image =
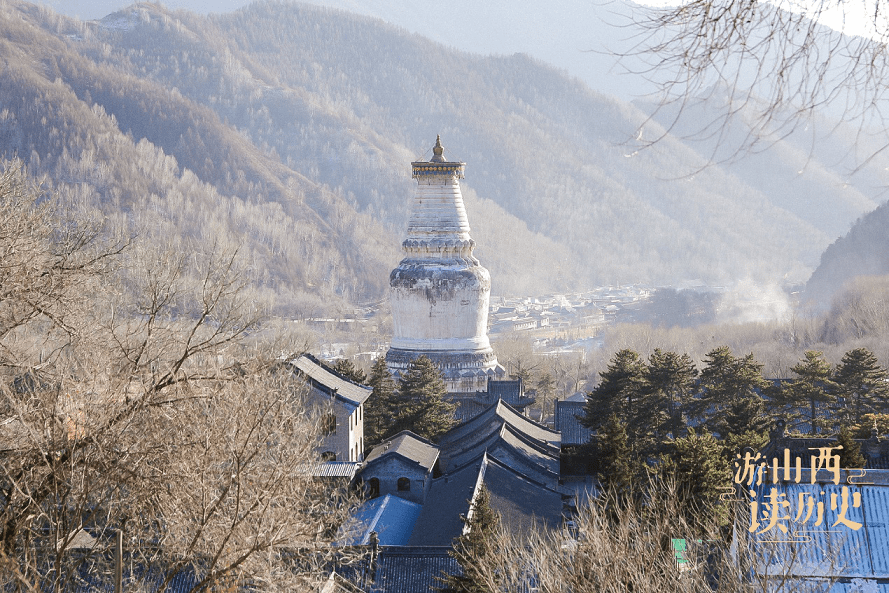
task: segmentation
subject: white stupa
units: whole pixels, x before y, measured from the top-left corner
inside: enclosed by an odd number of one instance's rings
[[[390,275],[390,294],[395,332],[386,359],[389,370],[397,377],[404,373],[413,359],[426,354],[442,370],[449,392],[486,391],[488,378],[502,378],[506,372],[498,363],[487,336],[487,322],[490,293],[490,274],[473,255],[474,246],[458,180],[463,177],[465,163],[445,161],[439,137],[437,139],[430,162],[412,162],[412,175],[418,182],[406,238],[402,244],[405,257]]]

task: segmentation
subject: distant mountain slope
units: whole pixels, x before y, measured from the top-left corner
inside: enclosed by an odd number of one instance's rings
[[[859,276],[876,276],[889,274],[889,203],[885,203],[874,211],[860,218],[846,235],[838,239],[828,247],[822,256],[821,261],[806,285],[805,298],[823,308],[829,307],[832,296],[836,294],[851,280]]]
[[[462,51],[486,55],[507,55],[523,53],[550,64],[581,80],[594,90],[629,101],[657,91],[657,87],[643,77],[628,72],[645,70],[641,60],[625,57],[619,61],[617,54],[628,51],[639,42],[637,31],[629,26],[633,15],[638,13],[640,5],[622,0],[602,2],[583,0],[562,0],[556,5],[539,2],[529,2],[519,5],[510,0],[428,2],[423,0],[310,0],[310,4],[322,5],[377,18]]]
[[[647,116],[630,104],[598,94],[576,80],[527,56],[483,57],[458,52],[370,18],[290,3],[262,2],[232,14],[206,17],[143,3],[95,22],[81,23],[19,1],[3,3],[0,24],[0,133],[3,155],[20,154],[34,174],[45,174],[73,200],[98,207],[119,224],[141,222],[162,240],[184,236],[205,246],[222,239],[240,243],[252,259],[255,285],[269,293],[282,311],[303,311],[337,301],[365,301],[383,296],[406,222],[413,183],[409,178],[409,161],[428,157],[436,134],[441,134],[447,157],[468,162],[464,192],[480,260],[492,271],[494,294],[537,293],[615,283],[675,284],[690,278],[721,285],[737,279],[803,281],[833,234],[806,206],[717,167],[677,180],[677,172],[699,169],[705,161],[693,148],[669,136],[654,147],[637,153],[631,139]],[[867,200],[844,201],[827,190],[822,203],[853,218],[869,208]],[[787,163],[777,159],[763,175],[786,176]],[[661,134],[657,123],[648,122],[644,134]]]

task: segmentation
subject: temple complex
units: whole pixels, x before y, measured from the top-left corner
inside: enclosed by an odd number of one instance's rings
[[[387,366],[396,379],[405,373],[411,361],[422,355],[428,356],[441,370],[450,393],[471,393],[487,390],[488,378],[502,378],[506,372],[498,363],[487,336],[487,326],[490,292],[490,274],[473,255],[474,246],[459,184],[466,163],[445,161],[442,144],[438,137],[429,162],[412,162],[412,176],[418,181],[406,238],[402,244],[404,258],[390,274],[390,294],[394,328],[391,346],[386,355]]]

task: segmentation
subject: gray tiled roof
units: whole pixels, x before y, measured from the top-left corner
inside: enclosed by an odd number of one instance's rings
[[[559,450],[551,446],[529,438],[511,425],[503,423],[498,430],[487,433],[480,432],[469,434],[465,440],[455,442],[443,450],[441,456],[441,466],[444,472],[453,467],[461,467],[485,454],[492,457],[535,480],[554,487],[558,484],[560,467]]]
[[[365,464],[369,464],[380,458],[391,455],[397,455],[416,463],[428,470],[433,467],[439,455],[439,449],[429,441],[409,431],[405,430],[374,448],[366,458]]]
[[[788,530],[787,534],[775,527],[771,530],[761,529],[752,535],[749,544],[755,560],[755,572],[760,575],[773,575],[780,580],[785,577],[812,578],[836,578],[889,579],[889,473],[885,470],[874,470],[861,478],[874,484],[849,485],[843,475],[839,485],[819,481],[812,485],[805,475],[799,484],[793,482],[765,483],[755,488],[762,502],[774,487],[780,499],[791,504],[786,513],[793,518],[800,499],[823,502],[823,519],[818,526],[815,512],[808,521],[799,522],[789,519],[780,521]],[[835,526],[841,505],[831,506],[831,496],[841,497],[843,488],[847,488],[849,503],[845,517],[862,525],[856,530],[840,523]],[[860,504],[856,508],[851,501],[856,494],[860,495]],[[743,524],[738,531],[746,531],[749,524]]]
[[[512,535],[527,534],[535,524],[556,528],[561,524],[563,509],[563,495],[556,491],[534,481],[493,458],[488,458],[483,480],[490,494],[492,508],[501,516],[501,522]]]
[[[432,481],[421,512],[417,520],[410,541],[410,546],[450,546],[455,538],[462,533],[464,524],[461,518],[468,512],[470,503],[474,496],[479,480],[479,473],[485,462],[484,456],[464,466]]]
[[[408,547],[385,547],[381,548],[376,567],[376,578],[368,593],[420,593],[434,590],[441,583],[436,579],[446,574],[460,574],[462,570],[456,560],[449,555],[450,547],[418,546]]]
[[[453,428],[439,438],[439,445],[443,450],[453,444],[468,438],[479,438],[471,435],[487,435],[499,431],[503,423],[508,423],[519,431],[531,438],[548,443],[557,448],[561,445],[561,434],[550,429],[529,419],[501,400],[498,400],[482,413],[465,423]]]
[[[377,533],[379,545],[392,545],[399,546],[407,544],[411,535],[416,520],[419,515],[422,505],[386,493],[385,496],[375,498],[364,502],[352,515],[349,521],[344,524],[338,536],[338,545],[366,545],[370,543],[371,532]]]
[[[457,408],[454,414],[456,420],[460,423],[466,422],[474,418],[486,410],[490,405],[490,403],[477,400],[473,398],[465,397],[449,398],[450,402],[457,404]]]
[[[351,404],[356,407],[364,402],[372,394],[372,389],[352,382],[324,365],[316,358],[308,354],[304,354],[290,363],[303,374],[310,382],[313,387],[331,395],[335,393],[337,398]]]
[[[512,380],[488,380],[487,393],[491,401],[496,400],[498,397],[508,404],[518,409],[522,409],[533,403],[535,398],[525,397],[522,378]]]

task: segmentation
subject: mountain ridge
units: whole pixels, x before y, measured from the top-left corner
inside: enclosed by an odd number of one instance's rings
[[[491,270],[495,294],[537,294],[614,283],[676,284],[689,278],[719,284],[749,277],[761,282],[802,282],[833,237],[730,172],[706,167],[689,179],[675,181],[675,172],[700,167],[706,162],[694,149],[671,137],[638,153],[632,139],[649,116],[637,107],[604,95],[529,56],[477,56],[456,51],[369,18],[305,5],[261,2],[231,14],[206,16],[140,3],[97,22],[79,22],[16,0],[4,6],[3,37],[0,54],[12,66],[3,71],[1,134],[7,130],[6,158],[17,152],[35,174],[47,174],[56,186],[121,224],[133,218],[150,219],[160,237],[184,235],[206,243],[222,236],[242,243],[253,262],[253,280],[283,314],[306,314],[339,302],[367,302],[384,296],[390,271],[395,265],[413,191],[408,164],[428,151],[436,134],[441,134],[447,156],[468,162],[464,193],[480,260]],[[659,135],[658,123],[648,122],[646,130]]]

